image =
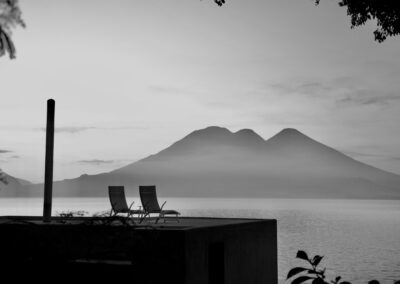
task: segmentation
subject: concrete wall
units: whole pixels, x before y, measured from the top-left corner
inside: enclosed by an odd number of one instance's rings
[[[0,266],[4,271],[18,269],[22,271],[30,271],[34,274],[46,267],[50,271],[80,278],[87,276],[90,279],[111,277],[115,280],[128,278],[137,283],[212,284],[262,284],[277,284],[277,225],[276,220],[251,221],[225,224],[222,218],[220,225],[176,228],[139,228],[127,226],[49,224],[34,225],[20,222],[0,223]]]
[[[268,220],[268,222],[253,223],[229,226],[214,227],[200,230],[191,230],[187,232],[185,240],[186,244],[185,254],[186,262],[186,283],[199,284],[205,284],[209,283],[210,277],[209,273],[210,251],[209,247],[215,244],[219,245],[223,244],[224,256],[223,262],[225,284],[234,284],[251,283],[256,284],[277,283],[278,268],[277,265],[277,225],[276,220]]]

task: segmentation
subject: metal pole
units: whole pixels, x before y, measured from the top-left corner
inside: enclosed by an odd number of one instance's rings
[[[54,128],[55,106],[55,102],[52,98],[47,101],[47,116],[46,139],[45,167],[44,193],[43,222],[50,222],[51,218],[52,202],[52,196],[53,174],[53,163],[54,141]]]

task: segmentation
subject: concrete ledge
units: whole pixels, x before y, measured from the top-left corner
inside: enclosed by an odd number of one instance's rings
[[[54,271],[67,270],[69,275],[77,274],[89,277],[131,277],[140,283],[188,283],[192,284],[221,283],[233,284],[252,283],[277,283],[277,220],[204,218],[180,218],[180,223],[172,222],[155,224],[151,223],[131,226],[116,223],[108,224],[99,224],[96,219],[84,217],[76,218],[53,218],[51,223],[43,223],[40,217],[22,217],[8,216],[0,218],[1,267],[6,270],[17,267],[25,271],[30,270],[38,271],[45,268]]]

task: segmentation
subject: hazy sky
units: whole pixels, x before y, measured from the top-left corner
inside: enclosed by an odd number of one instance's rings
[[[159,151],[194,130],[212,125],[227,127],[233,131],[250,127],[267,139],[283,128],[292,127],[363,162],[400,174],[400,37],[389,39],[381,45],[373,41],[373,24],[352,30],[345,9],[338,7],[337,1],[325,0],[316,8],[313,0],[228,0],[226,5],[219,7],[210,0],[107,0],[21,0],[20,5],[28,28],[16,30],[13,35],[17,48],[17,59],[12,61],[5,57],[0,58],[0,167],[10,174],[33,181],[43,181],[44,163],[46,99],[56,99],[55,179],[71,178],[86,173],[92,174],[112,170]]]

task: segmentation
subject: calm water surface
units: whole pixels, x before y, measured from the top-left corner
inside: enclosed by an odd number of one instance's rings
[[[306,250],[310,255],[318,254],[326,256],[321,264],[326,265],[329,278],[340,275],[346,280],[356,283],[367,283],[368,280],[377,279],[384,283],[393,284],[393,279],[400,279],[400,201],[364,200],[320,200],[300,199],[296,200],[280,199],[208,199],[166,198],[168,201],[165,208],[176,209],[182,212],[186,216],[239,217],[252,218],[274,218],[278,220],[279,274],[282,284],[289,269],[304,263],[294,258],[298,249]],[[72,210],[84,210],[91,214],[107,210],[110,206],[107,198],[61,198],[53,200],[53,213]],[[0,199],[0,215],[42,215],[42,199],[21,199]],[[130,197],[127,202],[135,201],[135,204],[140,204],[138,198]]]

